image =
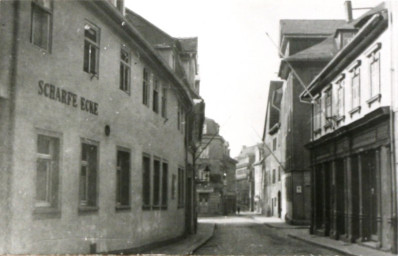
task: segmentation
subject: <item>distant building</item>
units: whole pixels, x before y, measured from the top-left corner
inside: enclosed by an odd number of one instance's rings
[[[206,118],[203,131],[201,147],[199,147],[197,165],[197,189],[197,201],[198,213],[202,215],[226,214],[234,213],[236,208],[235,169],[236,161],[230,157],[229,145],[219,133],[219,125],[212,119]]]
[[[282,189],[280,196],[272,195],[273,205],[270,210],[275,214],[275,210],[286,221],[293,224],[309,224],[311,207],[310,202],[311,195],[310,162],[309,152],[303,149],[305,144],[309,141],[311,133],[308,129],[311,122],[311,105],[300,101],[299,96],[303,91],[302,81],[306,85],[314,78],[333,56],[337,50],[333,40],[329,38],[339,26],[344,24],[345,20],[280,20],[280,50],[283,54],[279,69],[279,76],[283,81],[282,92],[275,96],[281,97],[280,112],[276,120],[270,115],[266,124],[264,138],[267,142],[267,136],[272,136],[272,147],[273,155],[268,156],[271,165],[266,167],[272,182],[278,183],[280,176]],[[279,163],[275,163],[274,156],[277,156]],[[271,114],[277,111],[270,108]],[[267,145],[271,146],[269,140]]]
[[[397,198],[396,170],[393,150],[394,136],[397,130],[392,109],[397,107],[396,88],[396,78],[393,74],[395,60],[392,53],[398,48],[390,43],[396,43],[396,34],[390,28],[392,23],[387,5],[383,3],[370,10],[355,20],[351,20],[351,4],[347,4],[348,21],[336,29],[334,34],[327,40],[333,40],[338,51],[334,53],[333,58],[309,84],[309,91],[301,93],[301,100],[313,103],[311,130],[311,141],[307,145],[311,152],[312,180],[312,204],[311,233],[349,242],[354,242],[382,250],[397,252],[397,210],[396,206]],[[398,14],[392,11],[393,16]]]
[[[237,201],[237,206],[239,206],[240,210],[247,211],[255,211],[255,168],[254,164],[260,160],[255,158],[256,156],[260,157],[261,154],[258,152],[260,145],[255,145],[249,147],[243,146],[239,155],[235,159],[237,160],[236,171],[236,179]],[[261,178],[260,175],[257,175],[258,178]]]
[[[162,241],[176,238],[195,230],[194,179],[194,157],[191,148],[200,142],[203,121],[204,105],[198,93],[196,61],[196,39],[180,39],[164,36],[160,40],[168,39],[174,52],[175,66],[154,45],[153,41],[141,32],[138,24],[131,19],[131,12],[125,9],[122,1],[85,1],[17,0],[0,2],[0,168],[0,254],[82,254],[115,251],[128,248],[138,248]],[[177,68],[180,59],[184,68]]]

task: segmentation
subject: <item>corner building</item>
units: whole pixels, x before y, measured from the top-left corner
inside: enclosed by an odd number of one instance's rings
[[[301,100],[307,100],[313,97],[312,140],[306,145],[311,151],[312,202],[311,233],[349,242],[353,242],[382,250],[396,252],[396,198],[397,194],[393,164],[392,134],[395,129],[392,120],[391,108],[396,100],[392,98],[391,53],[391,33],[388,7],[383,2],[355,20],[350,20],[338,29],[332,38],[339,49],[332,59],[309,85],[309,91],[301,94]]]
[[[175,71],[124,15],[123,1],[55,1],[45,0],[23,1],[2,1],[0,3],[0,45],[0,185],[0,253],[25,254],[84,253],[106,252],[129,248],[135,248],[181,236],[193,225],[193,165],[188,146],[200,138],[204,103],[194,89],[194,84],[182,80]]]

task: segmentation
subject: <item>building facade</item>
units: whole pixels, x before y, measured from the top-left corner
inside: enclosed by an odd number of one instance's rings
[[[282,189],[280,198],[282,202],[272,198],[276,206],[280,205],[281,209],[276,208],[279,215],[289,223],[296,224],[310,224],[310,200],[310,160],[309,153],[302,148],[310,139],[310,132],[307,127],[311,122],[311,105],[301,102],[298,97],[303,89],[331,58],[336,50],[333,42],[327,37],[333,34],[338,26],[344,24],[344,20],[280,20],[280,50],[282,59],[280,65],[278,75],[283,81],[279,118],[280,122],[269,128],[266,135],[271,136],[273,141],[273,153],[272,158],[277,155],[279,159],[278,166],[272,166],[266,167],[270,172],[281,173],[281,183]]]
[[[282,150],[277,149],[281,147],[280,142],[282,138],[280,129],[281,123],[281,106],[283,83],[282,81],[271,81],[269,87],[267,106],[263,137],[264,145],[264,152],[268,152],[268,154],[264,154],[264,161],[262,162],[263,180],[263,200],[261,201],[262,205],[262,212],[267,216],[272,216],[282,218],[282,177],[284,166],[281,161],[282,157]]]
[[[198,213],[201,215],[227,215],[235,212],[236,202],[235,177],[235,171],[236,161],[229,156],[229,145],[219,133],[219,125],[212,119],[206,118],[204,126],[201,146],[197,156],[197,189],[196,188]]]
[[[254,211],[256,205],[255,201],[259,202],[259,195],[257,200],[255,200],[255,184],[257,183],[254,178],[262,178],[262,175],[255,175],[255,169],[258,170],[258,166],[260,159],[255,158],[261,156],[261,149],[259,149],[260,145],[254,145],[252,146],[243,146],[239,155],[235,158],[237,162],[236,169],[236,177],[237,205],[241,211]]]
[[[1,187],[0,202],[0,253],[26,254],[85,253],[105,252],[139,247],[164,240],[172,239],[194,229],[194,161],[189,146],[199,142],[204,106],[195,88],[198,83],[182,77],[137,29],[132,21],[126,17],[123,1],[66,1],[34,0],[30,1],[0,1],[1,44],[0,55],[0,180]],[[181,46],[182,56],[188,52]],[[195,77],[195,72],[188,77]]]
[[[342,28],[338,28],[332,38],[339,49],[333,58],[310,84],[309,91],[302,94],[300,99],[313,101],[312,135],[311,140],[307,145],[311,153],[312,175],[312,200],[311,233],[327,236],[349,242],[354,242],[383,250],[397,252],[396,201],[397,192],[395,183],[396,175],[394,165],[393,136],[395,129],[392,108],[396,101],[393,97],[392,52],[391,54],[392,31],[389,27],[390,21],[389,12],[386,4],[382,3],[355,20],[349,20]]]

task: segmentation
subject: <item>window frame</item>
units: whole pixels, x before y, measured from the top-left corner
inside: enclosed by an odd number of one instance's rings
[[[163,118],[167,118],[167,88],[164,84],[161,88],[162,93],[161,94],[161,115]]]
[[[116,210],[129,209],[131,209],[131,151],[127,148],[117,146],[116,151],[116,174],[116,182],[115,191],[116,195],[115,200],[115,206]],[[123,167],[119,165],[119,153],[124,153],[128,155],[128,164],[127,177],[122,176],[122,169]],[[128,184],[127,185],[127,204],[121,203],[122,199],[121,199],[123,191],[121,191],[121,183],[120,185],[121,180],[127,180]]]
[[[100,51],[100,44],[101,32],[100,28],[93,23],[86,20],[85,20],[83,32],[84,33],[83,60],[83,71],[91,75],[91,78],[95,77],[99,78],[99,73]],[[91,61],[91,47],[93,47],[96,49],[95,54],[95,72],[92,72],[92,65],[90,65]],[[86,30],[89,30],[89,28],[95,31],[96,33],[96,41],[94,41],[86,36],[85,34]],[[88,55],[88,61],[87,59],[88,64],[87,71],[86,68],[86,43],[88,44],[90,49],[87,55]]]
[[[35,184],[35,213],[46,212],[58,212],[60,209],[60,188],[61,182],[60,177],[61,155],[61,134],[43,130],[37,130],[36,135],[36,158],[35,173],[36,177]],[[37,200],[38,174],[38,163],[40,159],[42,159],[50,162],[50,174],[46,174],[47,177],[46,182],[46,200]],[[39,141],[40,137],[44,137],[49,140],[53,142],[52,148],[53,149],[49,148],[49,154],[39,152]]]
[[[119,89],[130,95],[131,91],[131,50],[124,46],[121,47],[120,56],[120,76]],[[127,61],[123,59],[123,54],[127,54]]]
[[[381,91],[381,55],[379,49],[372,52],[372,53],[368,55],[369,61],[369,68],[370,84],[369,88],[370,98],[372,98],[380,95]],[[377,83],[376,88],[378,90],[374,90],[375,88],[373,77],[373,70],[372,68],[374,64],[378,67],[376,69],[378,74],[377,79]]]
[[[151,209],[152,201],[151,203],[152,197],[152,183],[151,179],[152,171],[151,173],[152,165],[152,160],[150,154],[144,153],[142,155],[142,209],[145,210],[149,210]],[[146,171],[144,164],[145,160],[143,159],[148,159],[148,168]]]
[[[168,202],[169,178],[169,166],[167,161],[165,160],[163,160],[161,164],[161,208],[162,210],[166,210],[168,207]]]
[[[185,206],[185,173],[184,168],[180,166],[179,168],[178,166],[178,187],[177,196],[178,200],[177,207],[178,209],[186,207]]]
[[[80,145],[80,150],[79,181],[79,185],[78,202],[79,212],[96,211],[98,210],[99,200],[99,169],[99,142],[85,138],[81,138]],[[91,147],[95,147],[96,151],[95,157],[96,157],[94,164],[95,164],[95,185],[94,183],[95,193],[94,198],[90,198],[89,187],[93,187],[92,183],[90,186],[90,177],[91,173],[89,160],[83,160],[83,149],[84,145]],[[81,189],[82,167],[87,167],[86,172],[86,182],[85,186],[86,190],[85,192],[86,200],[82,200],[81,195]],[[94,201],[94,204],[90,205],[89,200]]]
[[[145,106],[149,107],[150,82],[151,78],[151,72],[146,68],[144,68],[143,71],[143,75],[142,92],[142,102]]]
[[[53,20],[54,0],[48,0],[51,7],[47,7],[42,4],[37,0],[32,0],[31,3],[31,12],[30,41],[32,44],[49,53],[51,53],[52,48]],[[40,12],[44,12],[47,16],[48,14],[48,21],[47,19],[48,24],[47,29],[47,47],[45,48],[40,45],[36,44],[34,39],[35,37],[34,16],[35,10],[37,10]]]
[[[360,73],[361,75],[360,68],[360,62],[349,71],[352,73],[351,78],[351,109],[355,109],[361,106],[361,92],[360,88],[361,86]],[[356,94],[356,98],[355,100],[355,96]]]
[[[157,113],[158,115],[159,111],[159,98],[160,92],[159,88],[160,88],[159,84],[160,84],[159,80],[155,75],[153,78],[152,95],[152,108],[153,112]]]
[[[162,183],[162,162],[160,157],[154,156],[152,162],[152,189],[152,209],[157,210],[161,208],[161,197],[162,187],[161,189]],[[156,166],[156,161],[159,165],[159,169],[157,171]],[[158,171],[158,174],[155,173]],[[158,177],[155,176],[158,175]]]

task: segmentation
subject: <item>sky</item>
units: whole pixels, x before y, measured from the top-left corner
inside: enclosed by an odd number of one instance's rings
[[[237,157],[243,145],[250,146],[261,142],[263,132],[269,81],[278,79],[277,75],[280,61],[277,47],[274,45],[279,43],[279,19],[345,19],[344,0],[204,0],[125,0],[126,7],[137,13],[173,37],[198,37],[198,59],[201,84],[200,94],[205,101],[206,107],[206,117],[213,119],[220,125],[220,133],[229,143],[232,157]],[[352,8],[367,7],[373,7],[382,2],[377,0],[352,0]],[[360,15],[364,11],[354,9],[354,18]]]

